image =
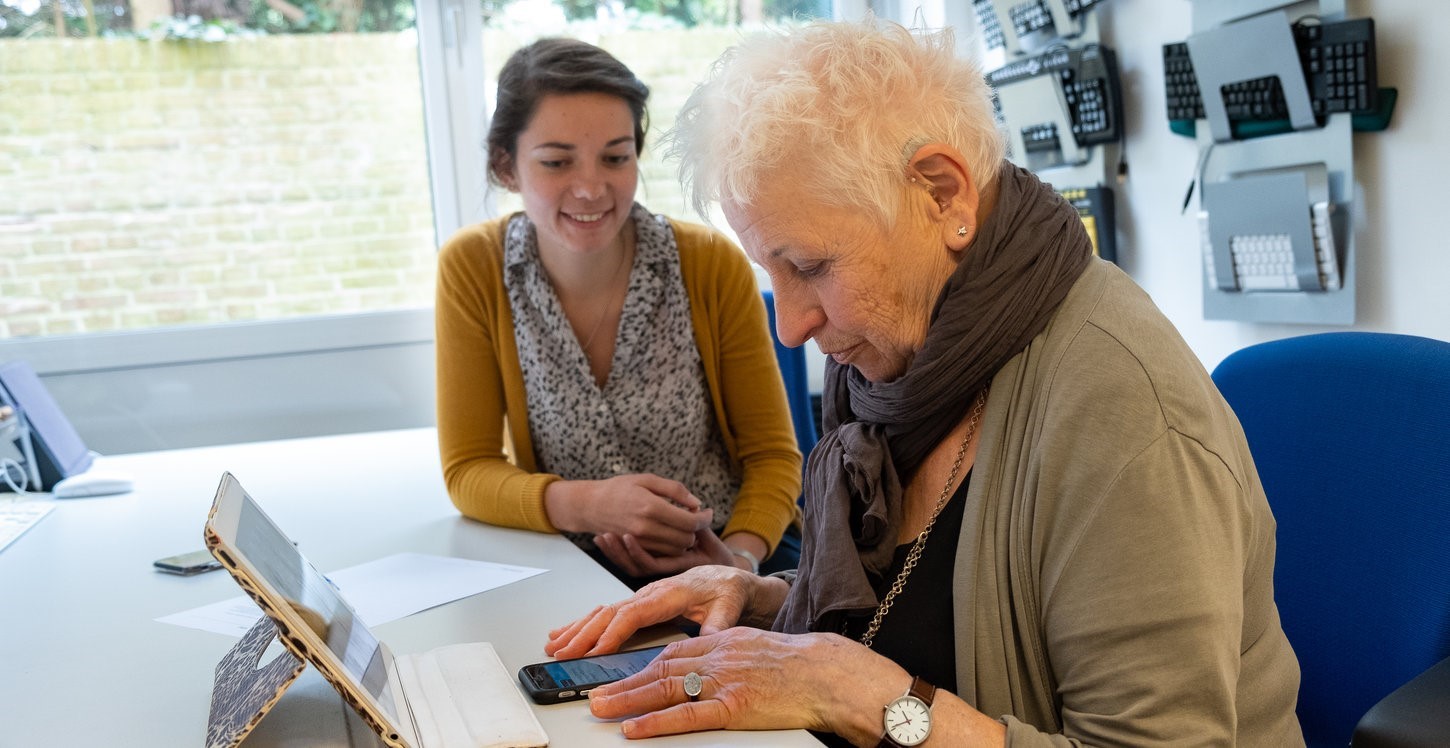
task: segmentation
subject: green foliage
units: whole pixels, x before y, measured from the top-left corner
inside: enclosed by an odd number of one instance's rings
[[[90,24],[86,23],[86,4],[81,0],[0,0],[0,38],[29,38],[56,37],[54,3],[60,2],[63,21],[62,36],[80,38],[90,35]],[[127,0],[92,0],[91,6],[95,13],[94,23],[98,35],[109,36],[117,32],[128,32],[130,27]]]
[[[0,1],[0,38],[41,36],[46,35],[47,29],[45,19],[40,17],[36,14],[27,14],[18,9]]]
[[[248,26],[272,33],[333,33],[345,30],[339,4],[320,0],[289,0],[291,4],[305,13],[305,18],[294,23],[265,3],[258,0],[252,4]],[[356,32],[387,32],[411,29],[415,24],[415,6],[413,0],[362,0]]]
[[[150,39],[218,41],[250,33],[297,34],[349,32],[343,13],[351,6],[357,14],[355,32],[392,32],[414,28],[417,2],[432,2],[436,0],[358,0],[355,5],[345,0],[288,0],[304,17],[293,22],[264,0],[198,0],[177,5],[195,8],[198,13],[164,19],[134,35]],[[647,28],[667,26],[728,25],[740,21],[739,0],[552,0],[570,21],[594,20],[602,6],[608,15],[625,19],[630,28]],[[89,33],[82,0],[46,0],[30,3],[13,0],[0,0],[0,38],[55,37],[53,2],[61,2],[65,36],[80,37]],[[771,21],[830,16],[831,0],[762,0],[764,20]],[[104,36],[131,36],[130,6],[126,0],[93,0],[99,33]],[[503,17],[514,0],[476,0],[482,7],[485,23]]]
[[[654,16],[673,20],[686,27],[701,25],[728,25],[739,21],[739,0],[625,0],[621,3],[604,0],[554,0],[564,11],[565,17],[572,21],[594,19],[600,6],[613,6],[624,11],[623,16],[630,18],[646,18]],[[830,16],[831,0],[763,0],[762,14],[766,20],[817,18]],[[501,12],[508,4],[506,0],[483,0],[486,18]]]
[[[832,7],[831,0],[763,0],[763,14],[767,19],[776,20],[792,19],[796,20],[819,19],[829,19],[832,14]]]
[[[138,38],[153,40],[182,41],[221,42],[234,38],[259,35],[265,32],[243,27],[228,19],[203,19],[198,15],[185,16],[176,16],[156,19],[148,29],[136,32]]]

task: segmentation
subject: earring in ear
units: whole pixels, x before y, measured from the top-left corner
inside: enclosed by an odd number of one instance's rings
[[[967,236],[968,231],[965,226],[960,226],[956,232],[957,236],[962,237]]]

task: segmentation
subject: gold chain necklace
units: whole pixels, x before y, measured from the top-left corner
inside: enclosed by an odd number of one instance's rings
[[[968,447],[977,429],[984,406],[988,390],[985,386],[975,400],[970,421],[966,433],[958,450],[949,475],[927,523],[917,536],[899,574],[885,597],[880,603],[861,640],[862,644],[870,648],[882,622],[902,589],[908,577],[919,561],[930,533],[938,516],[949,499]]]
[[[593,341],[601,329],[606,318],[612,306],[612,299],[605,304],[593,329],[581,345],[581,349],[587,353]],[[622,243],[624,244],[620,262],[613,274],[611,281],[616,283],[631,254],[632,254],[627,239]],[[628,283],[625,282],[623,295],[627,297]]]

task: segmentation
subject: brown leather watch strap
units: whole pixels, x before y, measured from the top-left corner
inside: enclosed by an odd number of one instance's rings
[[[906,694],[920,700],[930,709],[937,688],[920,676],[915,676]],[[876,748],[902,748],[901,744],[891,739],[889,733],[884,733]]]
[[[919,699],[929,707],[932,705],[934,696],[937,688],[918,675],[914,678],[908,693],[913,696]]]

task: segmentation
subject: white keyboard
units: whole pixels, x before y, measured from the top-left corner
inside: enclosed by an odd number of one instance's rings
[[[1332,204],[1320,201],[1311,207],[1311,219],[1319,288],[1301,289],[1295,268],[1292,242],[1289,234],[1257,234],[1232,236],[1229,241],[1235,284],[1240,291],[1272,291],[1337,290],[1343,287],[1332,229]],[[1200,212],[1199,217],[1201,246],[1207,275],[1213,288],[1219,286],[1209,233],[1207,212]]]
[[[1342,279],[1338,259],[1332,224],[1333,204],[1326,202],[1318,202],[1313,205],[1311,211],[1311,226],[1313,234],[1321,284],[1327,290],[1339,290],[1342,286]]]
[[[1265,291],[1298,290],[1298,280],[1294,270],[1293,247],[1288,234],[1236,235],[1229,239],[1236,284],[1240,291]]]

